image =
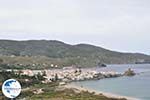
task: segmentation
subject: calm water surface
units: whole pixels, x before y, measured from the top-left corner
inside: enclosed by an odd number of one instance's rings
[[[116,94],[121,95],[133,97],[138,98],[141,100],[150,100],[150,64],[141,64],[137,65],[109,65],[107,68],[95,69],[100,71],[103,70],[116,71],[122,73],[129,68],[131,68],[136,71],[134,72],[140,73],[132,77],[123,77],[115,78],[105,79],[94,81],[85,81],[72,83],[74,84],[88,88],[93,89],[99,91],[107,92]]]

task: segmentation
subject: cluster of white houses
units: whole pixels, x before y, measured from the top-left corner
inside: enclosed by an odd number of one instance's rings
[[[118,73],[114,71],[97,71],[93,69],[87,69],[71,68],[62,68],[64,69],[59,69],[43,70],[22,70],[22,74],[25,75],[34,76],[32,75],[41,74],[41,76],[44,72],[46,75],[45,77],[47,82],[52,82],[50,81],[56,78],[56,76],[57,74],[57,78],[60,80],[65,81],[79,81],[83,80],[98,79],[104,78],[117,77],[121,75],[121,74]]]

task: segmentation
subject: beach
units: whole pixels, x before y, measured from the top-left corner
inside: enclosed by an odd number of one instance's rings
[[[132,97],[124,96],[119,95],[111,93],[107,93],[102,91],[97,91],[93,89],[88,88],[81,86],[80,86],[73,84],[67,84],[63,87],[70,89],[74,89],[79,92],[83,91],[87,91],[91,93],[95,93],[97,95],[102,94],[107,97],[110,98],[118,98],[118,99],[122,98],[126,98],[128,100],[140,100],[140,99]]]

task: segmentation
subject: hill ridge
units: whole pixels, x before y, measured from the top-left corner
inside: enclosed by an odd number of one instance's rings
[[[7,40],[0,40],[0,55],[3,56],[11,56],[13,55],[18,57],[21,56],[21,57],[28,56],[32,57],[33,56],[44,56],[48,58],[54,59],[56,60],[60,59],[65,63],[60,63],[66,65],[71,65],[75,64],[83,66],[97,66],[98,63],[115,64],[125,64],[138,62],[143,61],[150,61],[150,56],[145,54],[139,53],[124,53],[116,51],[112,51],[101,47],[83,43],[74,45],[67,44],[63,42],[56,40],[29,40],[25,41]]]

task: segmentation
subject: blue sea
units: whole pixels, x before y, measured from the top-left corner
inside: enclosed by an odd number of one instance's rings
[[[73,83],[73,84],[85,87],[91,89],[93,89],[97,91],[101,91],[105,92],[112,93],[120,95],[132,97],[137,98],[141,100],[150,100],[150,64],[137,64],[133,65],[108,65],[108,67],[104,68],[94,68],[99,71],[103,70],[116,71],[120,73],[122,73],[128,69],[129,68],[133,69],[138,74],[132,77],[127,77],[127,76],[116,78],[100,79],[102,80],[87,81],[77,82]]]

